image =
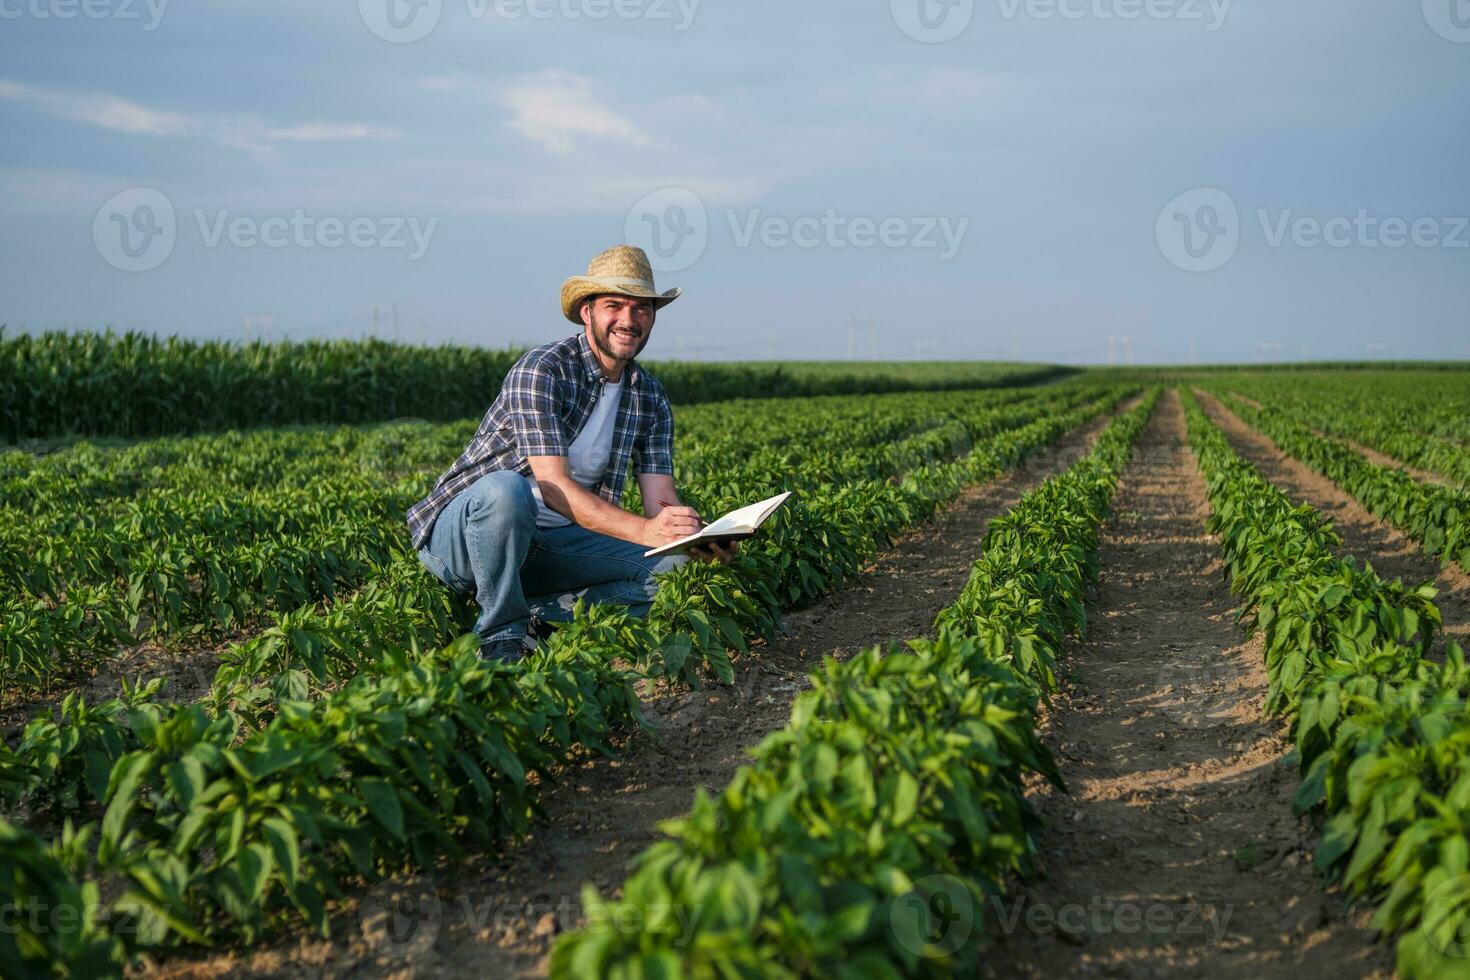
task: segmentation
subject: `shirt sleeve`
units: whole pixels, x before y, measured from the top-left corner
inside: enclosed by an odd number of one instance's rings
[[[635,472],[641,474],[659,474],[674,475],[673,460],[674,424],[672,409],[667,399],[661,392],[657,399],[652,423],[642,432],[635,445]]]
[[[503,385],[507,412],[519,452],[523,457],[540,456],[568,456],[569,444],[561,418],[562,388],[559,381],[544,363],[516,363],[507,375]]]

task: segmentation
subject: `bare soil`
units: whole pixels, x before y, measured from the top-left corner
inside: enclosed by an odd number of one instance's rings
[[[1294,501],[1307,503],[1332,519],[1342,541],[1341,553],[1369,562],[1381,578],[1400,579],[1410,585],[1431,582],[1440,591],[1435,600],[1442,612],[1446,636],[1454,639],[1463,647],[1470,647],[1470,575],[1453,564],[1442,569],[1438,560],[1427,555],[1416,541],[1370,513],[1343,490],[1302,463],[1284,454],[1270,439],[1252,429],[1209,394],[1195,390],[1207,415],[1224,431],[1233,448]]]
[[[167,684],[163,693],[171,701],[187,702],[201,697],[209,691],[221,657],[230,644],[247,638],[250,633],[240,632],[210,646],[167,649],[150,642],[124,648],[101,662],[85,677],[58,679],[49,689],[13,697],[0,706],[0,736],[8,740],[30,720],[39,715],[54,715],[62,697],[75,692],[91,704],[101,703],[121,694],[123,680],[166,678]]]
[[[1367,914],[1349,911],[1338,897],[1320,890],[1309,865],[1314,829],[1292,815],[1291,798],[1299,782],[1283,724],[1262,717],[1266,686],[1260,641],[1243,639],[1213,540],[1203,528],[1210,509],[1185,434],[1178,396],[1169,391],[1146,431],[1119,491],[1101,543],[1102,569],[1086,638],[1067,655],[1072,674],[1048,720],[1044,736],[1058,757],[1070,794],[1042,787],[1033,797],[1046,823],[1039,841],[1045,875],[1026,890],[993,908],[992,928],[1002,937],[988,959],[989,975],[1038,979],[1070,976],[1264,978],[1299,980],[1390,977],[1391,955],[1363,926]]]
[[[499,859],[482,859],[405,886],[408,897],[436,894],[428,944],[388,942],[373,918],[383,892],[370,893],[357,910],[347,910],[334,924],[335,941],[301,935],[253,950],[225,951],[196,961],[174,960],[146,973],[168,977],[262,976],[301,977],[516,977],[545,975],[550,947],[558,933],[580,925],[580,889],[594,883],[605,895],[619,893],[631,860],[659,837],[658,822],[686,814],[698,786],[718,793],[747,758],[745,750],[788,721],[790,706],[824,656],[847,657],[873,644],[931,635],[934,618],[961,591],[990,520],[1012,507],[1021,495],[1083,456],[1107,420],[1100,419],[1070,434],[1017,469],[989,483],[966,490],[932,522],[905,535],[855,582],[809,609],[787,615],[783,637],[735,661],[735,683],[698,692],[657,692],[644,704],[653,731],[628,741],[619,760],[595,759],[563,774],[543,798],[547,818],[524,844]]]

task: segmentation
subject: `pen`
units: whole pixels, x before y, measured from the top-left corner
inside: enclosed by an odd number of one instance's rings
[[[679,506],[663,499],[659,497],[657,502],[664,507]],[[701,521],[701,527],[708,525]]]

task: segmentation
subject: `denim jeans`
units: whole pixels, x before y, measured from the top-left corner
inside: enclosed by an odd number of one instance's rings
[[[525,636],[531,616],[550,621],[570,621],[574,601],[625,603],[633,615],[646,616],[658,588],[654,577],[687,562],[686,555],[643,558],[644,546],[572,525],[556,528],[536,527],[537,506],[528,480],[512,470],[489,473],[455,496],[436,519],[429,541],[418,553],[423,565],[450,588],[475,595],[481,611],[475,626],[483,644]]]

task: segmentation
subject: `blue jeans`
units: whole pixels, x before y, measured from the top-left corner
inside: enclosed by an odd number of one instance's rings
[[[644,546],[572,525],[556,528],[536,527],[537,506],[528,480],[512,470],[489,473],[455,496],[436,519],[429,541],[417,554],[426,568],[453,590],[474,594],[481,611],[475,627],[483,644],[525,636],[531,616],[550,621],[571,621],[574,602],[580,597],[589,603],[613,602],[627,605],[634,616],[646,616],[658,589],[654,577],[687,562],[687,555],[643,558]]]

